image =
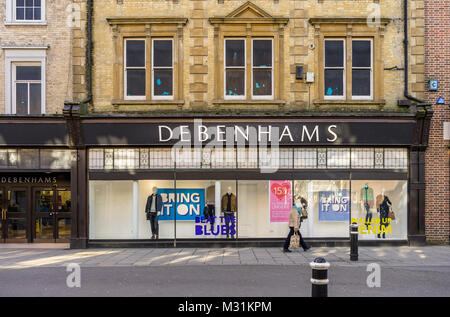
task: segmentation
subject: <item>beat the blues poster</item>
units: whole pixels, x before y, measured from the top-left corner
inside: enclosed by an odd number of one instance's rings
[[[194,221],[196,217],[203,217],[203,209],[205,205],[205,191],[203,188],[199,189],[180,189],[176,188],[176,207],[177,213],[176,217],[177,221],[187,220]],[[172,188],[160,188],[157,193],[161,195],[163,204],[161,214],[158,220],[174,220],[175,200],[175,190]]]
[[[349,219],[350,212],[349,195],[349,191],[345,189],[346,190],[328,191],[319,191],[319,221],[348,221]]]

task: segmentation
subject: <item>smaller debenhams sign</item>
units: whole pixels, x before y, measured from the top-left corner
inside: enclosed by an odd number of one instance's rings
[[[119,122],[95,122],[83,124],[83,138],[87,146],[107,145],[167,146],[181,143],[188,144],[200,144],[204,146],[212,142],[224,145],[249,145],[276,144],[285,146],[328,145],[412,145],[414,138],[415,122],[410,120],[351,120],[334,122],[330,120],[315,121],[309,120],[285,121],[235,121],[231,119],[227,121],[211,121],[195,119],[190,121],[165,122],[133,122],[127,121]]]
[[[55,177],[31,177],[15,176],[11,177],[7,176],[9,177],[0,177],[0,182],[3,184],[53,184],[57,182],[57,178]]]

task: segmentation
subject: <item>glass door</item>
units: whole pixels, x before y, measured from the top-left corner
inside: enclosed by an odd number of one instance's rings
[[[28,225],[27,221],[28,203],[28,189],[24,188],[9,188],[6,190],[2,190],[2,200],[5,207],[2,212],[2,223],[4,242],[27,242],[27,229]]]
[[[34,233],[33,238],[34,242],[54,242],[55,238],[55,226],[54,195],[54,191],[51,187],[46,189],[36,189],[33,196],[34,212]]]
[[[70,190],[62,188],[41,188],[34,190],[33,202],[34,204],[34,229],[33,240],[36,242],[69,242],[71,233],[71,194]]]
[[[71,234],[71,192],[69,189],[59,188],[55,191],[55,207],[55,216],[56,230],[55,234],[56,242],[69,242]]]

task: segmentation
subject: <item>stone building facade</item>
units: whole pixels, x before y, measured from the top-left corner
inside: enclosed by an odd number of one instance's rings
[[[403,99],[403,1],[351,1],[305,0],[205,1],[125,1],[94,1],[93,41],[95,45],[93,67],[93,86],[94,96],[90,111],[102,113],[107,112],[148,111],[167,112],[176,111],[215,112],[225,110],[249,111],[254,110],[289,112],[354,111],[378,111],[389,112],[409,111],[398,106],[398,100]],[[155,102],[148,96],[146,100],[128,101],[123,97],[123,55],[120,40],[134,34],[150,40],[163,24],[173,28],[172,34],[176,34],[177,42],[175,99]],[[275,36],[274,58],[275,92],[270,101],[256,100],[250,96],[244,101],[226,100],[223,87],[223,54],[221,41],[234,33],[238,36]],[[369,98],[351,98],[351,47],[345,44],[347,60],[346,67],[345,97],[332,100],[325,97],[321,73],[323,69],[323,37],[338,37],[350,44],[353,37],[373,39],[373,87]],[[424,98],[424,0],[409,1],[408,17],[409,21],[409,92],[418,98]],[[305,79],[295,79],[296,66],[303,66],[303,72],[315,72],[314,83],[307,83]],[[167,18],[159,21],[159,17]]]

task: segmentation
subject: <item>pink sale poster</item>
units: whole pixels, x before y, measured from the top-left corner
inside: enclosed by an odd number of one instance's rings
[[[292,181],[270,181],[270,223],[279,222],[289,222],[289,214],[292,207]]]

